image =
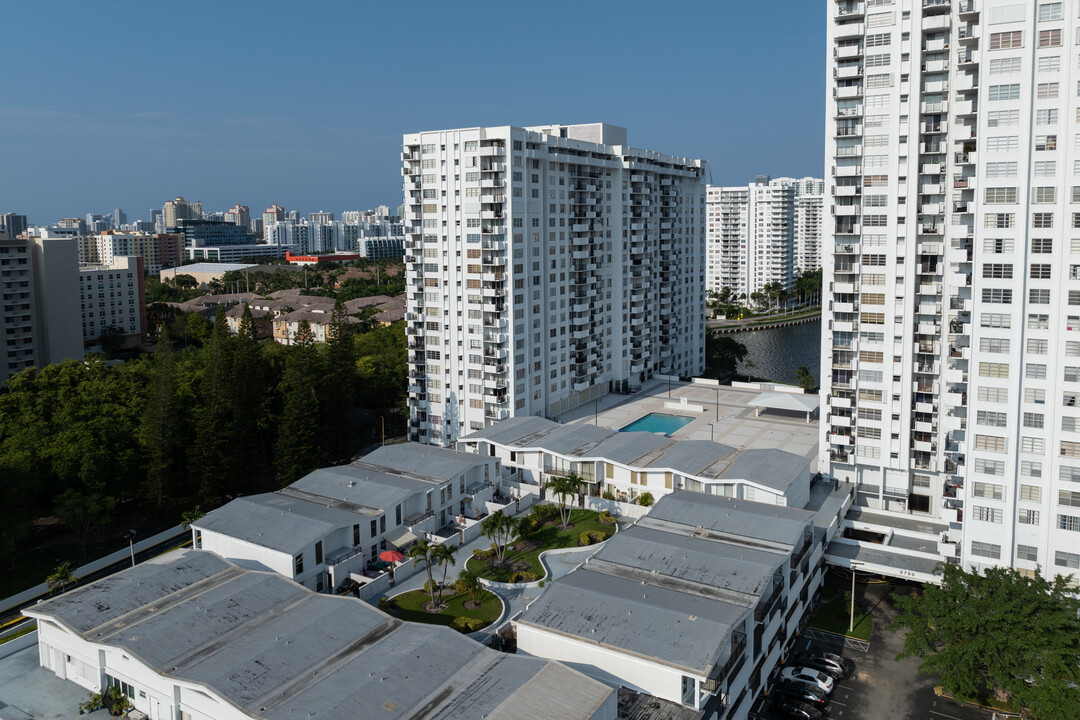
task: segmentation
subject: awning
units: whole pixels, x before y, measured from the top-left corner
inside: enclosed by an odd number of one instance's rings
[[[417,537],[405,527],[400,527],[385,534],[384,538],[386,542],[399,549],[417,540]]]
[[[819,407],[820,401],[818,395],[812,395],[770,392],[760,394],[746,404],[752,407],[800,412],[811,412]]]

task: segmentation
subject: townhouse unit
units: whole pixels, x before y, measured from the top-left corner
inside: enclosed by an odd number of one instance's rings
[[[474,517],[485,512],[484,502],[491,499],[501,472],[499,459],[448,449],[408,443],[382,447],[352,464],[316,470],[280,491],[237,498],[191,524],[194,544],[246,567],[270,570],[319,592],[335,592],[351,572],[360,572],[385,549],[406,550],[418,538],[456,524],[458,516]]]
[[[421,442],[452,446],[455,440],[492,422],[519,415],[553,416],[612,391],[634,390],[655,374],[694,376],[704,369],[704,162],[628,147],[626,129],[604,124],[455,129],[406,134],[403,139],[404,215],[408,312],[411,436]]]
[[[458,448],[498,459],[503,467],[516,469],[519,481],[543,487],[548,477],[575,474],[584,480],[583,493],[597,497],[609,490],[618,500],[631,501],[647,491],[655,498],[683,490],[801,508],[808,504],[812,475],[809,458],[776,449],[738,449],[710,441],[676,440],[649,432],[616,432],[588,424],[565,425],[538,417],[516,417],[468,435],[458,442]]]
[[[651,512],[630,528],[618,532],[582,566],[552,583],[516,620],[518,649],[530,655],[557,660],[611,685],[626,687],[681,706],[685,717],[742,720],[802,625],[807,608],[823,578],[823,546],[827,538],[813,512],[682,491],[661,498]]]
[[[1074,409],[1080,389],[1080,341],[1071,339],[1080,325],[1080,239],[1074,237],[1080,210],[1076,176],[1077,94],[1069,90],[1080,53],[1075,42],[1080,2],[955,1],[844,2],[829,2],[828,44],[830,97],[827,104],[828,223],[824,283],[827,298],[822,349],[823,467],[835,478],[856,484],[860,531],[883,538],[918,523],[936,542],[922,543],[923,562],[962,562],[966,567],[1011,566],[1026,574],[1073,574],[1080,566],[1080,433]],[[890,573],[889,557],[864,542],[872,569]]]
[[[411,718],[417,720],[514,719],[528,716],[545,720],[616,720],[617,692],[557,662],[505,654],[489,649],[449,628],[400,621],[355,598],[319,595],[271,573],[247,570],[205,551],[178,550],[28,608],[25,614],[38,622],[39,664],[60,677],[96,693],[113,686],[129,699],[135,710],[151,720],[289,720],[301,717]]]

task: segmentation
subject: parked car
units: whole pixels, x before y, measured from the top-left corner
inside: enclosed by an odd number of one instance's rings
[[[775,698],[772,704],[772,711],[782,717],[789,718],[796,720],[820,720],[823,716],[822,711],[818,709],[806,702],[792,698],[782,696]]]
[[[851,661],[833,653],[811,649],[799,657],[796,663],[803,666],[813,668],[824,672],[839,680],[847,678],[853,670],[853,665]]]
[[[785,680],[800,682],[815,686],[827,693],[831,693],[834,687],[834,681],[831,676],[821,671],[806,667],[789,667],[782,670],[780,674],[780,679]]]
[[[781,681],[776,684],[775,691],[778,695],[806,703],[819,708],[824,706],[826,702],[826,693],[815,686],[800,682],[785,681]]]

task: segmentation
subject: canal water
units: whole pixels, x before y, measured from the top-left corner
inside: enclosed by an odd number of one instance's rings
[[[808,367],[820,386],[821,342],[821,320],[792,326],[735,333],[728,336],[747,346],[748,352],[747,359],[754,363],[754,367],[746,368],[745,361],[739,365],[739,372],[779,382],[794,383],[795,369],[801,366]]]

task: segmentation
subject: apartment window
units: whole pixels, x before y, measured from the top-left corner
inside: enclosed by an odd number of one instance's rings
[[[1028,363],[1025,367],[1025,377],[1028,379],[1046,379],[1047,373],[1047,365],[1038,363]]]
[[[996,50],[1018,48],[1022,47],[1022,31],[1007,31],[1005,32],[991,33],[989,48],[991,50]]]
[[[1029,289],[1029,304],[1050,304],[1050,289]]]
[[[982,277],[985,279],[1011,279],[1013,276],[1013,268],[1012,264],[1003,264],[987,263],[982,266]]]
[[[1065,366],[1063,375],[1066,382],[1080,382],[1080,367],[1074,366]]]
[[[1019,544],[1017,546],[1017,558],[1021,560],[1036,562],[1037,560],[1037,547]]]
[[[1022,418],[1023,427],[1029,428],[1040,429],[1044,428],[1044,414],[1039,413],[1024,412]]]
[[[1049,238],[1036,238],[1031,240],[1031,252],[1034,254],[1048,254],[1053,252],[1053,240]]]
[[[979,377],[1009,378],[1009,366],[1007,363],[979,362]]]
[[[1042,463],[1037,461],[1025,461],[1021,461],[1021,474],[1026,477],[1042,477]],[[1034,489],[1037,496],[1038,486],[1021,485],[1021,499],[1025,499],[1023,498],[1025,488]]]
[[[986,162],[985,169],[986,178],[1000,178],[1015,177],[1017,173],[1017,162],[1013,161],[1005,161],[1001,162]]]
[[[973,494],[975,497],[998,500],[1003,499],[1003,486],[993,483],[973,482]]]
[[[1015,152],[1018,147],[1018,136],[999,136],[987,138],[986,150],[996,152]]]
[[[872,34],[866,35],[864,45],[866,48],[890,46],[891,42],[891,33],[876,33]]]
[[[995,229],[1012,229],[1015,225],[1015,213],[986,213],[984,216],[984,227]]]
[[[983,249],[985,253],[998,254],[1009,253],[1013,252],[1014,241],[1010,238],[985,238],[983,242]]]
[[[1041,135],[1036,137],[1035,144],[1035,151],[1052,151],[1057,149],[1057,135]]]
[[[1055,565],[1057,566],[1075,569],[1080,569],[1080,554],[1074,553],[1070,553],[1063,551],[1055,551]]]
[[[1004,461],[990,460],[976,457],[974,466],[977,473],[996,476],[1004,476]]]
[[[1039,31],[1038,40],[1038,48],[1060,47],[1062,44],[1062,33],[1061,29],[1050,29]]]
[[[1080,427],[1080,423],[1076,417],[1063,416],[1061,419],[1061,430],[1067,432],[1077,432]]]
[[[988,100],[992,101],[1007,100],[1017,100],[1020,96],[1020,83],[992,85],[989,88]]]
[[[993,544],[976,541],[971,541],[971,555],[980,557],[984,557],[994,559],[1000,559],[1001,550],[1000,545]]]
[[[866,28],[871,28],[882,27],[894,25],[895,21],[895,14],[892,10],[887,12],[872,13],[867,16]]]
[[[980,326],[986,328],[1011,328],[1011,315],[1000,313],[982,313],[980,316]]]
[[[991,59],[989,66],[989,75],[1010,74],[1021,72],[1021,58],[1017,57],[1011,58],[999,58]]]
[[[1047,56],[1038,58],[1037,69],[1040,72],[1056,72],[1060,70],[1060,56]]]
[[[1036,99],[1057,99],[1059,96],[1059,82],[1049,82],[1047,83],[1039,83],[1036,88]]]
[[[1033,175],[1036,177],[1054,177],[1056,174],[1056,161],[1051,160],[1049,161],[1037,161],[1033,163]]]
[[[1025,508],[1021,508],[1018,512],[1018,522],[1021,524],[1039,525],[1039,511]]]
[[[1049,316],[1046,314],[1029,314],[1027,324],[1028,329],[1048,329],[1049,323]]]
[[[303,563],[303,554],[301,553],[294,556],[294,576],[298,576],[303,573],[304,566]]]
[[[1021,452],[1036,454],[1043,454],[1045,447],[1045,442],[1043,438],[1039,438],[1028,436],[1023,436],[1021,439]]]
[[[1039,14],[1038,18],[1040,22],[1059,20],[1063,19],[1062,2],[1054,2],[1052,3],[1044,3],[1039,6]]]
[[[979,348],[980,352],[998,354],[1009,352],[1011,341],[1007,338],[1001,338],[981,337],[979,343]]]
[[[1038,229],[1043,229],[1052,228],[1054,224],[1054,217],[1053,213],[1045,212],[1037,212],[1032,214],[1032,227]]]
[[[977,521],[986,522],[1001,524],[1003,512],[1000,508],[994,508],[983,506],[974,506],[974,516]]]
[[[1004,437],[977,434],[975,437],[975,449],[993,452],[1006,452],[1006,441]]]
[[[1026,352],[1030,354],[1043,355],[1047,355],[1048,345],[1048,340],[1044,338],[1028,338],[1026,342]]]
[[[1074,516],[1063,514],[1058,514],[1057,519],[1057,529],[1067,530],[1075,532],[1080,532],[1080,516]]]
[[[981,296],[983,302],[989,304],[1011,304],[1012,298],[1012,290],[1000,288],[983,288]]]
[[[1080,457],[1080,442],[1065,441],[1061,441],[1060,446],[1060,455],[1064,457]]]

